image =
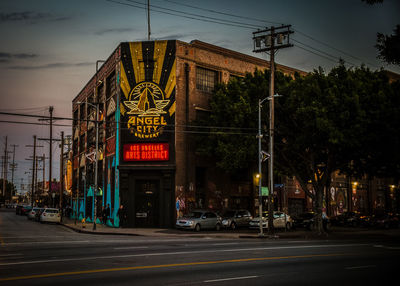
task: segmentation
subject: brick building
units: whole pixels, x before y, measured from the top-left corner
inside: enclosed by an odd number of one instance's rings
[[[217,209],[239,207],[253,210],[257,193],[254,187],[251,174],[246,178],[239,180],[232,180],[225,174],[219,173],[196,156],[184,127],[199,115],[208,113],[208,100],[216,83],[228,81],[230,77],[241,77],[258,69],[263,70],[269,67],[269,62],[264,60],[195,40],[190,43],[172,40],[165,41],[131,42],[121,43],[85,86],[72,102],[73,116],[73,157],[72,204],[79,218],[86,217],[89,221],[93,218],[94,196],[96,196],[97,210],[109,204],[112,212],[108,225],[117,227],[121,224],[116,214],[121,203],[127,209],[128,219],[126,225],[130,227],[172,227],[178,214],[196,207],[207,207]],[[98,193],[94,193],[94,161],[96,137],[96,105],[99,109],[98,172]],[[277,69],[288,74],[304,72],[277,64]],[[305,197],[293,190],[293,199]]]

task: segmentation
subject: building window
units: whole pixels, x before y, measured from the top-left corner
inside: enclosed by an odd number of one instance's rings
[[[196,67],[196,88],[199,90],[210,93],[213,91],[218,81],[218,75],[217,71],[207,69],[199,67]]]

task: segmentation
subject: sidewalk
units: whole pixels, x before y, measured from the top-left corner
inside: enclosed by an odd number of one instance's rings
[[[64,217],[62,225],[77,232],[90,234],[105,235],[121,235],[134,236],[183,238],[181,237],[204,238],[208,237],[215,238],[237,239],[244,238],[261,238],[256,230],[241,229],[237,230],[206,231],[196,232],[188,230],[183,230],[160,228],[115,228],[96,223],[96,230],[93,230],[93,223],[86,223],[84,227],[81,222],[70,219]],[[311,231],[301,229],[288,231],[280,230],[275,230],[275,237],[268,237],[266,233],[263,238],[278,239],[302,239],[306,240],[315,239],[347,239],[370,238],[391,238],[395,237],[400,238],[400,229],[391,229],[389,230],[379,229],[357,228],[345,227],[333,227],[327,234],[319,235]]]

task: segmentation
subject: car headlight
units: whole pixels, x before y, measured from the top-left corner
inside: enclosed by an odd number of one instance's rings
[[[231,220],[225,219],[223,220],[222,221],[222,225],[225,225],[223,226],[228,225],[229,225],[230,221]]]
[[[194,221],[187,221],[187,224],[191,226],[192,225],[194,224]]]

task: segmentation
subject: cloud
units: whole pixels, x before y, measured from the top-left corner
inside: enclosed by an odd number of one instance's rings
[[[0,52],[0,60],[8,60],[12,58],[20,59],[35,58],[39,56],[35,54],[19,53],[16,54],[4,52]]]
[[[58,62],[56,63],[52,63],[41,65],[34,66],[28,65],[9,66],[8,69],[19,70],[34,70],[51,69],[64,68],[77,67],[81,67],[92,66],[94,62],[88,62],[70,63],[62,62]]]
[[[103,35],[113,33],[122,33],[131,32],[135,32],[138,30],[131,28],[109,28],[111,29],[106,29],[100,30],[95,32],[95,35]]]
[[[27,22],[31,24],[32,24],[45,21],[45,22],[50,21],[63,21],[71,19],[71,17],[65,16],[58,16],[50,13],[46,13],[27,11],[23,11],[25,12],[13,12],[5,13],[1,12],[0,15],[0,23],[11,22]]]

